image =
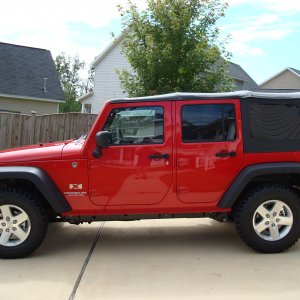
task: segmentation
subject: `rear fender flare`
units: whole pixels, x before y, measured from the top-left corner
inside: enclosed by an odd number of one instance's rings
[[[264,175],[293,174],[300,174],[300,163],[265,163],[263,164],[258,164],[249,166],[242,170],[234,180],[221,199],[218,204],[218,208],[232,208],[235,203],[239,197],[246,187],[255,177]]]

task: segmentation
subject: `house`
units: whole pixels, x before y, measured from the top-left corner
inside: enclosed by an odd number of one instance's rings
[[[126,97],[127,95],[122,90],[120,82],[116,73],[116,69],[126,69],[130,71],[131,67],[126,57],[122,54],[121,50],[122,34],[116,41],[111,43],[100,55],[96,57],[91,66],[95,69],[95,79],[94,90],[76,99],[82,103],[82,112],[87,113],[99,113],[105,102],[109,99],[113,98]],[[245,71],[242,67],[233,63],[229,63],[229,76],[233,79],[234,85],[234,90],[258,90],[259,86],[255,82]]]
[[[15,112],[25,114],[30,114],[34,112],[39,115],[57,113],[59,108],[59,104],[64,102],[64,95],[58,77],[53,59],[49,50],[4,43],[0,43],[0,111]]]
[[[271,90],[275,89],[280,90],[278,89],[285,90],[300,90],[300,71],[294,68],[288,67],[273,76],[262,83],[260,84],[260,88],[263,89],[271,89]]]

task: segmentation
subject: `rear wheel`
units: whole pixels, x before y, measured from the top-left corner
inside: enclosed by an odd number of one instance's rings
[[[246,244],[257,251],[265,253],[274,253],[281,252],[289,248],[296,243],[299,237],[300,227],[300,199],[297,193],[288,187],[275,184],[269,184],[256,187],[242,197],[236,208],[235,215],[235,222],[238,233]]]
[[[13,189],[15,190],[4,191],[0,191],[0,258],[17,258],[26,256],[35,250],[41,243],[43,241],[47,231],[48,223],[48,216],[43,206],[35,198],[21,190]]]

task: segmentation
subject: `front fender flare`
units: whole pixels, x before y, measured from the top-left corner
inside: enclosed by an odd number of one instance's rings
[[[36,167],[18,166],[9,167],[3,166],[5,167],[0,167],[0,179],[23,179],[32,182],[45,198],[49,204],[53,209],[57,213],[61,213],[66,212],[71,210],[71,207],[63,195],[53,181],[46,172],[41,169]]]
[[[242,170],[224,194],[218,204],[218,208],[231,208],[235,203],[248,184],[251,180],[258,176],[265,175],[288,174],[300,174],[300,163],[294,163],[290,162],[288,163],[284,163],[278,162],[280,163],[266,163],[253,165],[249,166]]]

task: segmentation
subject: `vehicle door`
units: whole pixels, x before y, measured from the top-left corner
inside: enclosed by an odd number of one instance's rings
[[[167,193],[172,183],[173,173],[173,167],[172,158],[173,154],[172,143],[172,129],[171,102],[157,102],[123,103],[119,105],[110,105],[105,122],[101,130],[109,132],[111,137],[109,147],[102,149],[102,154],[100,158],[93,158],[90,163],[89,177],[90,185],[91,200],[98,205],[120,206],[121,205],[151,205],[161,202]]]
[[[179,200],[186,203],[198,202],[205,203],[210,203],[217,202],[240,171],[243,165],[243,152],[241,122],[240,108],[240,104],[239,100],[198,100],[196,101],[180,101],[176,102],[176,121],[177,125],[176,129],[177,165],[177,192]]]

